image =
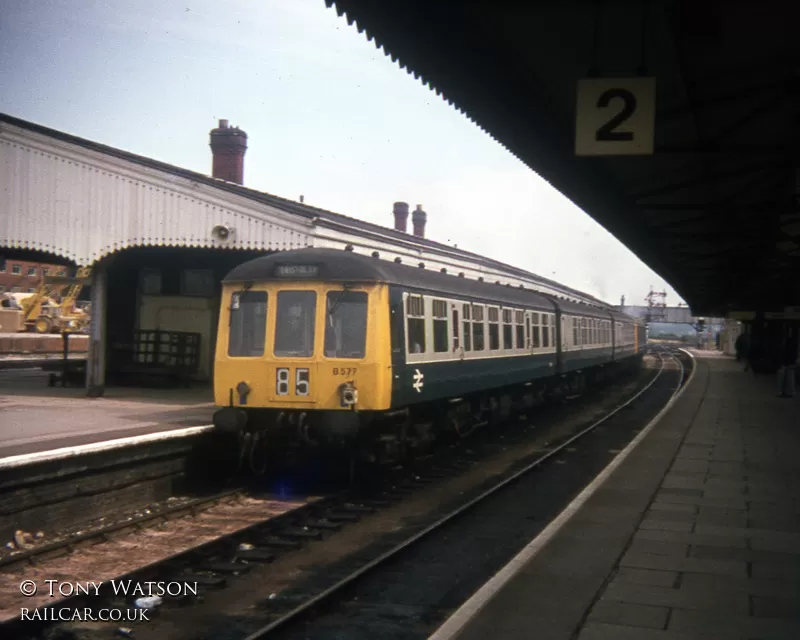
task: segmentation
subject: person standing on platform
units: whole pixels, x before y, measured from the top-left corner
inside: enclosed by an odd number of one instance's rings
[[[779,392],[778,397],[787,398],[793,398],[795,391],[795,372],[798,355],[798,344],[797,333],[795,329],[791,328],[788,331],[788,335],[784,343],[781,363],[782,367],[779,370]]]
[[[739,361],[747,358],[746,349],[747,336],[746,332],[742,332],[737,338],[735,342],[736,360]]]

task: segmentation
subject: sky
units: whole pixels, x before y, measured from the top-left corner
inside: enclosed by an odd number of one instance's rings
[[[667,304],[683,302],[673,289],[595,221],[436,94],[408,74],[321,0],[106,0],[3,0],[3,17],[0,21],[0,112],[208,175],[212,171],[208,132],[223,118],[249,134],[243,181],[246,186],[305,203],[386,226],[393,227],[392,206],[396,200],[421,205],[428,214],[426,236],[531,271],[617,305],[624,294],[627,304],[643,304],[650,287],[667,292]]]

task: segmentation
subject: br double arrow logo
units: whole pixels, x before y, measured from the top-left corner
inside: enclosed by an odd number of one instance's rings
[[[415,373],[413,377],[414,380],[413,387],[420,394],[424,384],[424,374],[417,369],[415,369]]]

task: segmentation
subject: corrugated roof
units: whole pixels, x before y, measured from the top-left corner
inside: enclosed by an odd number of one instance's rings
[[[524,278],[545,286],[560,290],[563,294],[585,299],[603,307],[612,308],[609,304],[583,292],[571,288],[554,281],[502,262],[431,240],[327,210],[287,199],[216,178],[76,136],[6,114],[0,113],[0,121],[45,136],[103,154],[114,157],[187,179],[258,202],[275,207],[292,214],[326,223],[337,224],[371,233],[378,233],[388,238],[434,250],[446,252],[455,257],[461,257],[483,267],[496,269],[512,277]]]

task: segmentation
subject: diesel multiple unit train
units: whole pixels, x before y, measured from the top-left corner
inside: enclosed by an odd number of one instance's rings
[[[460,435],[509,415],[514,409],[534,406],[546,397],[576,394],[606,373],[640,363],[646,337],[638,320],[604,307],[579,304],[526,289],[487,283],[341,250],[308,248],[260,257],[234,268],[224,279],[214,373],[217,429],[259,433],[316,446],[360,442],[373,458],[392,459],[444,432]]]

